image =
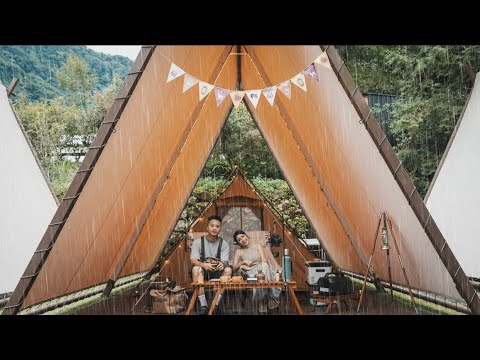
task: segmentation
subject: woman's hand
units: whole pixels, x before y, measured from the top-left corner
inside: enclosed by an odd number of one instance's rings
[[[249,271],[253,268],[251,267],[249,267],[245,265],[242,265],[241,267],[240,265],[240,269],[245,271]]]
[[[254,263],[252,263],[254,262],[249,260],[245,260],[241,263],[249,267],[253,266]]]

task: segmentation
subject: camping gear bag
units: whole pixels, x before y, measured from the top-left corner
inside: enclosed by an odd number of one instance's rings
[[[185,289],[177,286],[172,289],[168,288],[161,290],[154,289],[150,290],[149,294],[152,300],[152,313],[157,314],[177,314],[185,311],[187,303],[188,297],[186,294]]]
[[[348,277],[341,273],[340,274],[334,273],[327,273],[324,278],[319,278],[317,284],[318,290],[320,294],[324,294],[329,296],[342,295],[350,295],[354,293],[354,288],[353,281]]]

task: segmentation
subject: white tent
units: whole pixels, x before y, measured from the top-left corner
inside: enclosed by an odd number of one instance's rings
[[[467,276],[480,278],[480,222],[478,218],[480,214],[480,190],[479,186],[480,166],[480,158],[477,151],[480,133],[480,82],[478,73],[476,77],[476,81],[463,115],[459,120],[453,133],[438,169],[425,199],[426,205]]]
[[[24,131],[9,101],[5,87],[0,82],[0,162],[1,166],[0,187],[0,294],[13,291],[24,271],[38,244],[38,240],[44,233],[57,208],[57,202],[42,171]]]

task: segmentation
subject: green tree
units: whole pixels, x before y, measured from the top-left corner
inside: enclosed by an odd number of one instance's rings
[[[68,54],[65,62],[58,70],[56,74],[61,87],[67,90],[68,94],[67,98],[69,103],[82,105],[86,112],[87,108],[88,100],[92,95],[96,85],[97,77],[89,71],[88,67],[85,61],[73,54]]]
[[[239,165],[248,176],[253,177],[260,176],[266,178],[282,178],[281,173],[266,143],[246,107],[242,102],[237,109],[233,109],[222,130],[218,141],[206,165],[202,175],[216,178],[220,176],[224,177],[228,175],[235,165]]]
[[[480,47],[459,45],[431,46],[416,45],[402,46],[351,46],[339,47],[340,52],[346,60],[347,66],[363,92],[369,91],[396,94],[400,97],[390,110],[394,119],[387,125],[395,137],[396,145],[394,149],[409,173],[420,194],[424,196],[438,165],[455,124],[459,117],[473,83],[472,78],[473,69],[480,70]]]

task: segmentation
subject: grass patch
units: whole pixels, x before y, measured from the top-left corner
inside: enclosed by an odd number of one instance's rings
[[[465,315],[465,314],[425,300],[414,297],[415,305],[419,314],[424,315]],[[386,293],[377,292],[375,286],[367,281],[366,286],[366,290],[369,294],[388,301],[390,298],[390,289],[387,287],[385,287]],[[411,307],[411,303],[410,296],[406,294],[393,290],[393,296],[394,302],[402,306]],[[354,278],[352,279],[358,288],[361,289],[363,282],[362,280]]]
[[[117,287],[113,289],[109,298],[104,297],[102,293],[97,294],[81,300],[75,302],[50,311],[43,314],[48,315],[71,315],[83,309],[106,300],[112,297],[117,296],[130,290],[139,284],[139,283],[144,280],[140,279],[133,282]]]

